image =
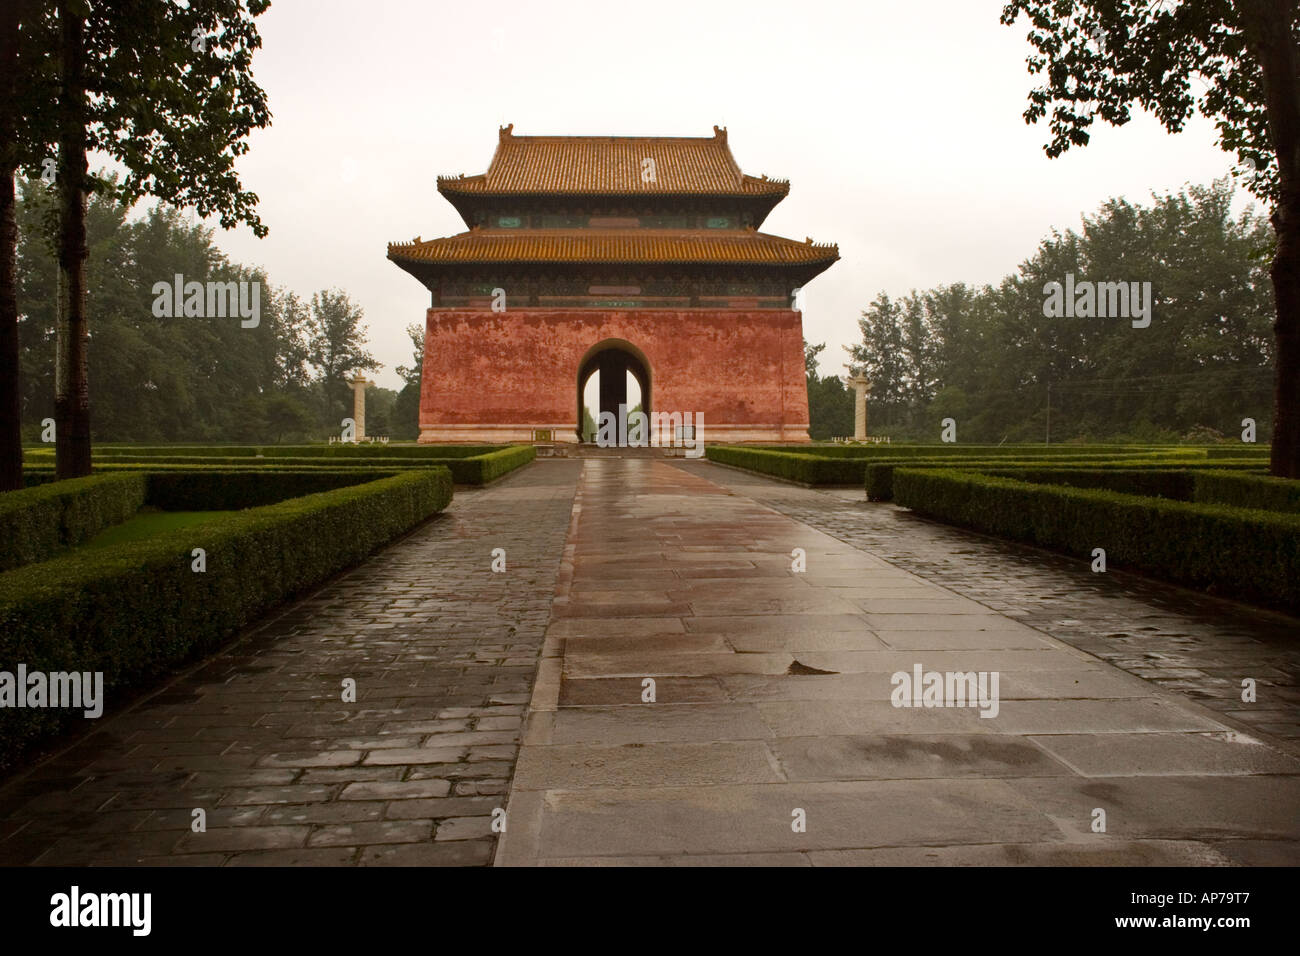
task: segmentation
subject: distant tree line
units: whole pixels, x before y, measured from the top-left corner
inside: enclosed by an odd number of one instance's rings
[[[366,349],[362,311],[340,290],[321,290],[307,299],[271,284],[266,272],[230,262],[213,244],[213,232],[162,203],[135,218],[110,194],[93,194],[87,203],[87,304],[96,317],[88,341],[89,379],[94,398],[92,433],[94,441],[279,442],[318,440],[340,432],[342,418],[352,415],[352,391],[345,382],[356,374],[381,367]],[[23,433],[26,440],[39,440],[42,420],[54,417],[58,266],[49,228],[55,196],[41,181],[23,181],[17,203],[18,245],[18,299]],[[255,325],[236,316],[156,316],[154,286],[172,282],[177,274],[187,283],[260,283],[260,314]],[[367,433],[399,439],[416,438],[422,329],[412,325],[413,367],[397,369],[407,384],[400,392],[378,387],[367,389]]]
[[[1274,307],[1268,267],[1275,240],[1268,222],[1252,208],[1232,216],[1233,187],[1227,179],[1161,196],[1144,206],[1112,198],[1076,232],[1053,232],[1017,271],[994,286],[972,287],[959,282],[894,298],[881,291],[859,320],[862,342],[848,347],[851,368],[870,378],[869,433],[936,442],[943,418],[955,418],[959,442],[1042,441],[1057,441],[1109,440],[1168,441],[1240,440],[1243,418],[1255,419],[1260,442],[1268,441],[1273,415]],[[1149,326],[1115,316],[1047,317],[1044,312],[1048,283],[1065,283],[1149,283],[1153,298]],[[806,351],[813,438],[853,435],[852,396],[837,376],[817,377],[815,345]]]

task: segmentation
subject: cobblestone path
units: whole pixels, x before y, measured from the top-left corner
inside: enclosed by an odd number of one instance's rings
[[[581,462],[556,461],[532,465],[486,489],[458,491],[448,511],[249,633],[240,643],[120,714],[62,754],[0,789],[0,865],[485,865],[491,861],[497,837],[491,830],[492,810],[503,807],[554,591]],[[356,703],[342,702],[342,681],[356,680]],[[493,548],[505,549],[506,571],[491,571]],[[192,831],[193,810],[206,813],[206,832]]]

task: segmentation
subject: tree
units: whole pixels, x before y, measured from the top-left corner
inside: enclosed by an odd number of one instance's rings
[[[806,377],[809,387],[818,380],[819,373],[817,356],[826,348],[826,344],[811,345],[805,338],[803,341]]]
[[[826,348],[825,343],[813,345],[804,340],[804,349],[809,412],[809,435],[815,440],[824,440],[836,437],[846,437],[852,434],[854,423],[853,395],[846,389],[842,380],[835,375],[820,377],[818,370],[817,356]]]
[[[48,105],[56,100],[47,53],[54,47],[49,20],[41,14],[39,0],[9,0],[0,7],[0,390],[0,491],[22,488],[21,388],[17,290],[17,230],[15,176],[19,169],[38,167],[49,155],[45,145],[53,140],[53,115]]]
[[[308,362],[317,369],[325,425],[335,428],[349,407],[347,377],[351,373],[376,369],[382,366],[364,347],[366,329],[361,323],[363,310],[351,302],[346,293],[340,290],[324,290],[312,295],[307,344]]]
[[[259,237],[267,232],[255,213],[257,196],[243,189],[233,168],[235,158],[247,151],[246,135],[270,123],[263,90],[251,79],[251,56],[261,42],[252,20],[269,6],[268,0],[193,0],[185,5],[144,0],[60,0],[29,5],[31,31],[24,33],[23,54],[34,64],[33,83],[15,105],[23,147],[3,159],[31,175],[40,174],[35,165],[57,144],[59,311],[56,340],[56,459],[59,478],[89,474],[91,447],[87,346],[89,336],[86,305],[86,211],[88,194],[112,189],[126,206],[149,194],[179,207],[194,207],[203,218],[217,213],[224,229],[246,222]],[[127,169],[125,177],[113,184],[88,172],[88,152],[109,154]],[[13,255],[10,232],[0,227],[0,262]],[[6,310],[3,273],[0,269],[0,314]],[[50,62],[58,81],[54,96],[49,88]],[[12,347],[7,337],[0,339],[0,349]]]
[[[871,383],[871,404],[874,419],[886,426],[897,424],[901,410],[905,409],[908,371],[903,329],[901,307],[882,292],[870,305],[858,322],[863,339],[861,344],[845,347],[851,357],[854,372],[863,372]]]
[[[288,434],[304,434],[309,431],[313,423],[311,415],[303,404],[293,397],[286,395],[274,395],[267,399],[263,412],[269,432],[277,444]]]
[[[391,428],[393,437],[400,440],[418,438],[419,430],[420,396],[425,327],[421,324],[412,323],[405,328],[413,348],[413,360],[410,366],[399,365],[395,369],[405,383],[393,403]]]
[[[1027,37],[1037,52],[1027,59],[1030,74],[1043,76],[1045,84],[1031,91],[1025,121],[1034,123],[1050,114],[1051,141],[1044,148],[1053,159],[1073,146],[1086,146],[1096,116],[1117,127],[1128,122],[1133,104],[1152,112],[1170,133],[1178,133],[1195,110],[1216,123],[1222,148],[1237,155],[1251,192],[1273,205],[1271,220],[1276,240],[1270,271],[1275,300],[1274,334],[1276,357],[1271,472],[1278,477],[1300,478],[1300,51],[1300,4],[1293,0],[1209,0],[1172,4],[1123,0],[1011,0],[1002,9],[1001,22],[1011,26],[1023,12],[1032,26]],[[1192,92],[1193,79],[1207,88],[1198,99]]]
[[[270,287],[267,275],[228,261],[213,242],[213,229],[195,223],[172,207],[158,203],[133,219],[111,191],[90,195],[87,211],[87,242],[94,253],[87,263],[88,298],[95,310],[93,349],[87,361],[96,390],[93,441],[266,441],[275,435],[260,425],[269,397],[283,395],[301,404],[308,400],[305,336],[309,312],[297,295]],[[26,433],[39,430],[39,421],[52,415],[53,375],[57,318],[53,301],[58,272],[57,262],[40,226],[57,199],[43,183],[23,180],[17,206],[20,345],[22,417]],[[150,291],[160,275],[170,280],[176,273],[199,281],[238,282],[261,285],[260,323],[246,328],[239,317],[155,316]],[[315,428],[315,417],[311,428],[290,428],[286,434],[306,434]]]
[[[1141,205],[1113,198],[1083,220],[1081,231],[1053,232],[1017,270],[993,287],[942,286],[895,300],[879,297],[864,318],[864,341],[855,351],[874,378],[872,422],[885,422],[893,435],[934,441],[941,418],[955,417],[964,441],[1034,441],[1046,439],[1050,388],[1052,441],[1105,438],[1174,441],[1195,431],[1238,432],[1243,415],[1256,418],[1261,435],[1271,427],[1272,299],[1261,251],[1271,244],[1270,227],[1251,207],[1233,217],[1233,189],[1227,177],[1209,186],[1192,186]],[[1068,272],[1078,279],[1149,279],[1153,322],[1138,332],[1124,318],[1050,318],[1043,313],[1045,283],[1062,281]]]

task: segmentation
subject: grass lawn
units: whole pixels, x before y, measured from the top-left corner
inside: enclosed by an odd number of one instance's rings
[[[84,549],[112,546],[146,539],[158,534],[201,523],[227,515],[227,511],[162,511],[145,508],[125,522],[109,528],[83,544]]]

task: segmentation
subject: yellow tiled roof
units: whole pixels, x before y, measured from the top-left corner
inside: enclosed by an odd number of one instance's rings
[[[838,259],[837,245],[797,241],[754,231],[724,230],[582,229],[526,230],[502,229],[478,229],[446,238],[388,245],[388,259],[433,264],[578,263],[698,263],[774,265],[801,265],[821,263],[828,265]]]
[[[746,175],[740,171],[727,145],[726,130],[716,127],[713,137],[513,136],[512,126],[501,128],[499,143],[487,172],[476,176],[438,177],[438,189],[443,193],[478,195],[561,194],[603,195],[686,194],[741,196],[785,196],[789,191],[789,181]]]

